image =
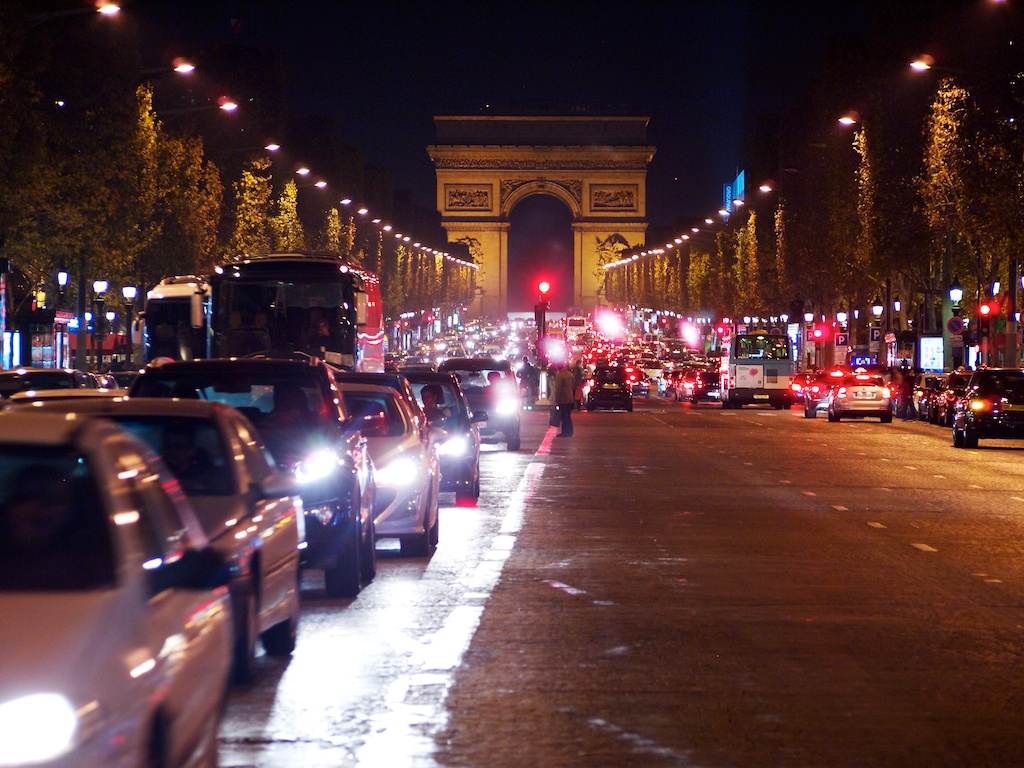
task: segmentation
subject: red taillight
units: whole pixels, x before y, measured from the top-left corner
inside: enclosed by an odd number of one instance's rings
[[[845,386],[841,386],[838,388],[837,395],[840,397],[845,397],[847,393],[847,389]]]
[[[811,391],[811,392],[816,394],[820,392],[820,388],[818,385],[814,385],[810,387]]]
[[[883,390],[883,397],[886,398],[891,398],[892,394],[892,390],[888,387],[884,387]]]

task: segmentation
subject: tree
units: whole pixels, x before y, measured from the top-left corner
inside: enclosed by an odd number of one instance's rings
[[[276,211],[270,221],[272,237],[272,245],[275,251],[290,251],[301,250],[305,248],[305,240],[303,228],[298,215],[297,204],[297,186],[293,180],[288,180],[276,201]]]
[[[271,191],[270,160],[264,157],[252,159],[243,171],[240,180],[233,185],[233,230],[227,246],[227,258],[238,259],[246,254],[270,251],[272,246],[272,230],[270,224]]]

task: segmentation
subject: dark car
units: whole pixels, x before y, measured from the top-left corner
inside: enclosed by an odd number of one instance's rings
[[[586,409],[591,412],[599,408],[623,409],[629,411],[633,411],[633,400],[632,389],[628,374],[623,367],[600,367],[595,370],[593,380],[589,388]]]
[[[989,368],[976,370],[970,379],[963,396],[956,401],[953,411],[952,440],[954,447],[976,448],[980,439],[1024,439],[1024,370],[1013,368]]]
[[[952,428],[955,402],[965,394],[971,375],[969,371],[955,371],[947,376],[935,395],[930,407],[930,422],[936,424]]]
[[[424,425],[423,414],[420,404],[416,397],[404,372],[372,372],[350,371],[332,367],[336,381],[342,382],[380,386],[387,386],[397,391],[399,395],[409,406],[420,422],[420,426]]]
[[[833,386],[841,382],[847,371],[841,368],[834,368],[829,370],[821,369],[812,372],[810,377],[803,386],[804,418],[816,418],[818,412],[827,412],[829,392]]]
[[[805,389],[814,375],[814,371],[802,371],[794,375],[790,380],[790,388],[793,394],[794,403],[803,403],[804,399]]]
[[[225,403],[240,410],[262,435],[275,461],[298,479],[304,510],[306,548],[302,551],[301,568],[324,569],[326,592],[333,597],[353,597],[376,573],[374,521],[375,485],[366,440],[358,430],[359,424],[345,409],[331,366],[315,358],[301,360],[248,358],[180,361],[147,368],[131,386],[131,397],[197,398]]]
[[[922,421],[930,421],[931,417],[931,410],[935,397],[945,378],[943,375],[936,374],[922,376],[916,384],[914,395],[918,419]]]
[[[703,368],[692,368],[685,371],[680,382],[682,391],[678,393],[677,399],[681,400],[685,399],[695,404],[702,400],[720,400],[720,371]]]
[[[521,445],[520,430],[520,400],[518,394],[518,383],[510,361],[492,358],[449,358],[441,363],[439,371],[455,374],[474,414],[487,414],[487,418],[480,430],[482,437],[500,435],[509,451],[518,451]]]
[[[428,385],[440,386],[443,399],[438,405],[441,412],[436,420],[430,422],[432,426],[438,426],[447,432],[449,438],[438,447],[441,470],[440,489],[444,491],[455,491],[457,500],[479,498],[480,488],[479,459],[480,451],[480,436],[477,421],[483,418],[473,414],[468,401],[456,377],[449,373],[407,370],[404,374],[422,404],[422,389]],[[428,420],[433,414],[427,414]]]
[[[16,392],[62,389],[98,389],[102,387],[94,375],[73,369],[56,369],[21,367],[15,369],[0,371],[0,398],[8,398]]]

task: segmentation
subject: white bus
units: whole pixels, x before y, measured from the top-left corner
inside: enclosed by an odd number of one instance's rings
[[[793,395],[789,381],[796,372],[796,363],[788,336],[761,332],[734,334],[728,344],[723,347],[721,366],[721,400],[723,408],[739,408],[746,404],[768,404],[777,409],[790,408],[793,403]]]

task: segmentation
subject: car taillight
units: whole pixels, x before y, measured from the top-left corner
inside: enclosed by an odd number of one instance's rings
[[[837,392],[837,396],[842,397],[846,397],[847,393],[847,388],[844,386],[840,386]]]
[[[883,387],[882,390],[883,394],[883,398],[891,398],[892,396],[892,392],[891,388],[887,387]]]
[[[811,392],[815,394],[819,393],[820,392],[820,388],[818,385],[814,385],[810,387]]]
[[[802,387],[798,382],[791,382],[791,388],[794,392],[798,392],[801,391]]]
[[[979,412],[991,411],[992,412],[998,412],[1002,410],[1002,401],[998,398],[972,398],[969,402],[969,407],[972,411]]]

